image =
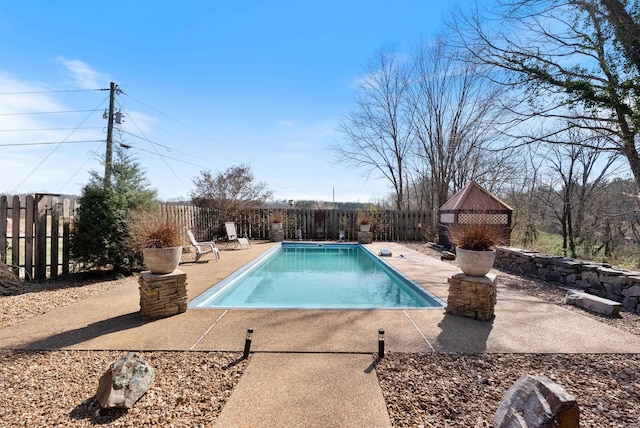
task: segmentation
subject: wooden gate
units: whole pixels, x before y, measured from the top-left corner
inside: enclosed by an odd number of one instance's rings
[[[7,197],[0,195],[0,260],[11,267],[15,275],[28,280],[43,280],[74,271],[70,257],[70,236],[76,202],[75,198],[61,198],[57,195],[37,194],[33,195]]]

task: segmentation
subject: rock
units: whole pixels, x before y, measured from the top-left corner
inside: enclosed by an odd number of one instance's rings
[[[456,255],[454,253],[447,251],[443,251],[441,254],[441,260],[454,260],[456,259]]]
[[[622,294],[627,297],[640,297],[640,285],[634,285],[632,286],[627,288],[622,291]]]
[[[112,363],[108,370],[104,373],[100,379],[96,398],[102,408],[124,408],[131,409],[134,405],[149,389],[153,383],[155,376],[153,368],[141,358],[138,354],[131,352]]]
[[[586,293],[574,290],[571,290],[566,297],[566,303],[572,305],[584,308],[597,313],[609,316],[618,315],[622,307],[621,303]]]
[[[524,375],[509,389],[498,406],[493,422],[493,428],[579,428],[579,409],[575,398],[560,386],[544,376]]]

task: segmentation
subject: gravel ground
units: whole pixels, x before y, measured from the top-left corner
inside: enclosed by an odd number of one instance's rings
[[[524,373],[544,375],[559,383],[575,396],[581,409],[582,427],[623,427],[640,428],[640,355],[486,354],[481,355],[388,353],[377,365],[376,370],[393,425],[400,427],[489,427],[498,404],[507,389]],[[41,352],[0,351],[0,389],[3,403],[0,407],[0,426],[90,426],[97,425],[131,427],[149,426],[204,427],[212,425],[250,360],[240,360],[240,354],[208,352],[140,352],[156,371],[156,379],[150,391],[130,410],[101,410],[95,399],[98,379],[111,363],[125,353],[112,351],[63,351]],[[137,279],[94,278],[74,275],[60,280],[28,285],[23,294],[0,297],[0,328],[11,325]],[[550,284],[526,279],[500,272],[501,283],[640,336],[640,316],[627,312],[616,318],[601,317],[563,303],[565,292]],[[439,253],[425,245],[409,244],[415,250],[439,258]]]
[[[0,296],[0,328],[7,327],[25,320],[48,312],[54,309],[66,306],[78,301],[83,300],[100,293],[123,285],[129,282],[137,282],[137,277],[118,278],[95,275],[79,274],[66,276],[59,279],[38,283],[25,283],[20,289],[18,294],[7,296]]]
[[[398,427],[491,427],[494,414],[505,392],[524,374],[545,375],[562,386],[575,397],[579,405],[581,426],[587,428],[640,427],[640,355],[511,354],[458,355],[446,354],[396,354],[390,353],[378,363],[376,370],[393,424]]]
[[[101,409],[95,398],[99,379],[112,362],[123,356],[125,352],[107,351],[76,351],[24,352],[0,351],[0,390],[3,398],[0,410],[0,426],[5,427],[23,426],[28,427],[87,427],[97,425],[125,427],[211,427],[251,359],[241,361],[242,353],[188,352],[142,352],[138,353],[155,369],[155,381],[150,389],[131,410],[121,409]]]

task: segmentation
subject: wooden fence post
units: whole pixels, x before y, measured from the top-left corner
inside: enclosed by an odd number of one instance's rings
[[[37,204],[37,218],[35,226],[35,279],[39,281],[46,279],[47,253],[47,200],[47,196],[39,195],[36,202]]]
[[[20,238],[21,234],[21,213],[20,200],[19,196],[14,196],[12,203],[12,237],[11,241],[12,249],[12,256],[11,263],[13,266],[13,274],[19,277],[20,270],[19,270],[21,254]]]
[[[7,196],[0,196],[0,262],[7,264],[7,250],[8,246],[7,239],[7,222],[8,204],[8,200]]]

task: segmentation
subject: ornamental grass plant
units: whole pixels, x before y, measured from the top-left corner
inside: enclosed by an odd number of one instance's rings
[[[280,211],[273,211],[271,214],[271,222],[274,223],[283,223],[284,217],[282,212]]]
[[[373,219],[371,215],[367,212],[361,211],[357,213],[357,223],[360,225],[370,225],[373,223]]]
[[[481,223],[471,223],[467,224],[455,224],[449,227],[448,233],[450,241],[460,248],[468,250],[479,251],[488,251],[503,242],[503,233],[500,227],[491,224]]]
[[[182,245],[182,240],[179,226],[173,221],[159,214],[143,212],[137,215],[133,229],[134,249],[141,250],[147,248],[160,248],[177,247]]]

